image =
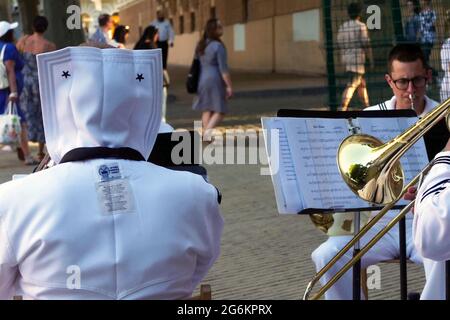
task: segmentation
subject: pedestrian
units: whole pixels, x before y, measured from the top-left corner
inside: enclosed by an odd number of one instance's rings
[[[341,25],[338,31],[337,40],[341,53],[342,61],[345,67],[348,77],[346,88],[343,93],[342,104],[342,110],[347,111],[351,100],[355,92],[357,92],[365,107],[369,107],[369,97],[364,76],[366,71],[365,68],[366,56],[369,60],[373,69],[373,58],[367,26],[361,20],[362,8],[359,3],[351,3],[347,9],[350,20]]]
[[[129,34],[129,26],[120,25],[115,28],[113,36],[113,41],[115,41],[116,45],[114,46],[118,48],[125,49],[126,48],[126,44]]]
[[[162,49],[163,69],[167,71],[167,63],[169,51],[169,46],[172,47],[174,46],[174,39],[175,35],[170,21],[166,19],[165,15],[163,10],[157,10],[157,19],[150,24],[158,30],[159,36],[157,43],[158,48]]]
[[[441,82],[440,95],[441,102],[445,101],[446,99],[450,98],[450,10],[447,10],[445,25],[446,34],[448,38],[444,42],[440,51],[441,63],[442,70],[444,71],[444,75]]]
[[[48,27],[48,21],[46,17],[38,16],[33,20],[33,29],[34,31],[32,35],[26,35],[19,40],[17,44],[17,48],[22,54],[24,61],[24,67],[22,71],[24,79],[24,87],[20,96],[20,104],[26,116],[28,127],[28,140],[38,143],[38,159],[42,160],[44,156],[45,137],[42,116],[38,79],[38,73],[36,55],[56,50],[56,45],[44,38],[44,34]]]
[[[158,48],[157,44],[158,40],[158,29],[152,25],[149,25],[144,31],[141,37],[136,44],[134,48],[136,50],[140,50],[153,49]]]
[[[422,0],[422,10],[419,15],[420,19],[420,42],[426,59],[426,63],[429,65],[429,61],[430,57],[436,38],[436,12],[432,9],[431,4],[431,0]]]
[[[25,161],[25,165],[33,165],[38,164],[38,161],[31,156],[28,143],[28,132],[26,118],[25,114],[22,110],[19,99],[21,93],[24,86],[24,80],[22,70],[24,66],[24,62],[19,52],[14,44],[14,29],[18,27],[18,23],[10,23],[6,21],[0,21],[0,48],[3,52],[3,62],[6,68],[7,77],[9,82],[9,87],[4,89],[0,89],[0,114],[3,114],[8,103],[16,103],[18,114],[20,117],[21,125],[20,148],[17,148],[19,159]]]
[[[404,28],[405,32],[405,41],[409,43],[417,43],[420,38],[420,15],[419,17],[420,11],[420,6],[417,0],[408,0],[407,3],[406,23]]]
[[[108,14],[101,14],[98,18],[98,25],[99,25],[95,33],[93,34],[89,40],[96,43],[101,43],[107,45],[114,46],[112,47],[117,47],[117,45],[111,38],[111,37],[110,33],[113,27],[113,21],[110,15]]]
[[[221,122],[228,111],[227,100],[231,98],[233,94],[232,84],[228,66],[226,49],[221,39],[223,32],[223,28],[221,22],[217,19],[211,19],[207,22],[202,39],[198,43],[195,54],[200,59],[201,71],[198,87],[198,92],[193,105],[193,110],[202,111],[202,125],[204,133],[208,134],[209,130],[213,129]]]

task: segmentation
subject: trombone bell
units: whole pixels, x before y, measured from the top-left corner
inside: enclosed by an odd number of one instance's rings
[[[340,173],[346,183],[357,196],[368,202],[376,204],[387,204],[396,200],[400,195],[402,191],[404,179],[404,175],[401,167],[398,161],[391,161],[394,159],[390,155],[392,146],[386,145],[376,138],[368,135],[360,134],[356,134],[346,138],[341,144],[338,150],[337,160]]]

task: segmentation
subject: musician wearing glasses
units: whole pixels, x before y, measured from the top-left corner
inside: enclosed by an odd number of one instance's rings
[[[414,44],[401,44],[394,47],[389,54],[388,67],[388,73],[385,78],[394,95],[391,99],[364,110],[387,110],[414,109],[420,119],[439,104],[426,96],[426,88],[431,79],[431,71],[427,66],[424,55],[420,47]],[[371,249],[362,257],[362,269],[380,262],[398,258],[400,254],[399,239],[399,228],[393,228]],[[331,236],[311,254],[317,270],[322,269],[352,237],[352,235]],[[337,300],[352,300],[352,273],[350,269],[326,294],[326,299]],[[414,246],[412,235],[413,217],[411,213],[406,216],[406,235],[407,257],[415,263],[422,263],[422,257]],[[361,246],[363,246],[379,232],[398,212],[394,211],[387,213],[362,239]],[[347,253],[321,279],[322,284],[328,282],[337,271],[352,258],[351,253]],[[450,164],[450,152],[448,156]]]

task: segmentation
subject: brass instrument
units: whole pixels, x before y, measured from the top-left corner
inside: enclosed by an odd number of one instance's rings
[[[364,226],[359,233],[318,272],[309,283],[303,297],[304,301],[309,299],[314,286],[327,271],[367,233],[369,229],[373,226],[401,199],[408,189],[418,183],[433,165],[432,161],[409,183],[403,188],[403,172],[399,163],[400,158],[427,132],[437,124],[442,118],[447,117],[447,126],[450,122],[449,112],[450,104],[449,98],[399,136],[384,144],[376,138],[368,135],[356,134],[345,138],[338,149],[337,159],[339,171],[345,182],[357,196],[371,203],[386,205],[383,209]],[[370,241],[362,248],[358,254],[354,257],[325,285],[311,299],[318,299],[336,282],[377,242],[410,211],[414,204],[413,200]]]

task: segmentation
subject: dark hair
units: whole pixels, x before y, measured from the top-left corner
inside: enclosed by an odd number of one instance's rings
[[[14,40],[14,34],[13,30],[8,30],[1,38],[0,36],[0,41],[8,43],[12,43]]]
[[[399,44],[394,47],[389,53],[388,66],[389,74],[392,70],[393,61],[397,60],[401,62],[414,62],[420,59],[425,69],[429,68],[426,61],[424,54],[419,44],[403,43],[405,44]]]
[[[421,10],[419,0],[409,0],[406,2],[412,2],[413,4],[414,9],[413,9],[415,14],[420,14]]]
[[[117,42],[123,44],[125,44],[126,41],[125,40],[126,35],[129,33],[129,29],[128,27],[123,25],[118,25],[114,31],[113,39]]]
[[[353,20],[361,16],[362,8],[362,7],[360,3],[352,3],[347,7],[347,11],[350,18],[351,19]]]
[[[150,49],[154,49],[157,47],[155,42],[154,41],[155,36],[158,32],[158,30],[155,26],[151,25],[144,30],[143,34],[139,40],[136,44],[134,48],[135,50]]]
[[[208,42],[208,40],[214,40],[218,41],[222,43],[222,42],[218,34],[217,35],[217,31],[219,24],[219,20],[215,18],[209,20],[206,24],[204,33],[202,38],[199,42],[197,49],[197,51],[200,55],[204,55]]]
[[[101,14],[98,18],[98,22],[100,27],[102,27],[106,26],[109,21],[111,17],[109,14]]]
[[[36,16],[34,19],[33,24],[33,28],[35,32],[39,33],[43,33],[47,30],[48,26],[48,21],[46,17],[42,16]]]

